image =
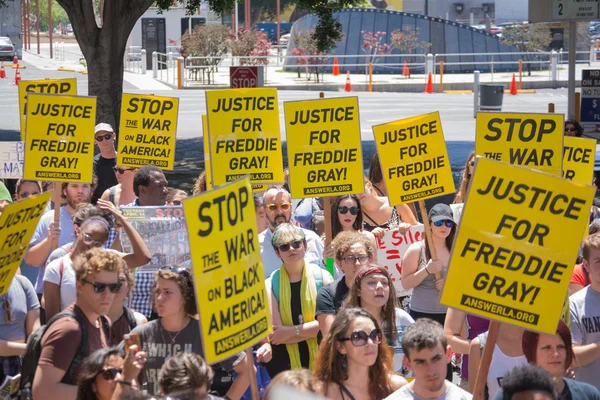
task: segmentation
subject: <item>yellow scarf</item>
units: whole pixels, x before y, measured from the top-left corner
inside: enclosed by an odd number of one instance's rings
[[[316,304],[316,286],[312,272],[306,264],[304,264],[302,276],[300,292],[301,298],[301,307],[303,323],[311,322],[315,320]],[[279,309],[283,326],[294,326],[291,308],[291,288],[288,274],[284,266],[280,266],[280,290]],[[286,348],[288,352],[292,369],[302,369],[298,343],[286,344]],[[310,358],[309,369],[314,371],[314,362],[318,349],[317,338],[311,338],[306,340],[308,346]]]

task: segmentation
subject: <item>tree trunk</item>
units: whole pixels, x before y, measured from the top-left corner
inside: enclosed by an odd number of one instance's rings
[[[88,71],[88,95],[97,97],[97,104],[96,123],[110,123],[117,132],[119,127],[121,102],[123,86],[123,60],[126,44],[131,31],[139,18],[152,4],[153,0],[103,0],[104,7],[102,28],[98,28],[93,11],[93,0],[58,0],[59,4],[64,8],[68,15],[76,38],[86,60]]]

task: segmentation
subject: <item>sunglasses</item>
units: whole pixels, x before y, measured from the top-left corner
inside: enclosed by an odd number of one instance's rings
[[[303,242],[303,240],[295,240],[289,243],[282,244],[278,246],[278,250],[281,252],[286,252],[290,250],[290,246],[291,247],[295,249],[299,249],[302,246]]]
[[[104,246],[105,242],[102,242],[94,240],[91,235],[88,234],[84,232],[82,232],[83,236],[83,241],[87,246],[91,245],[91,246],[99,248]]]
[[[287,211],[289,208],[290,210],[291,204],[289,203],[283,203],[279,204],[269,204],[267,205],[267,209],[270,211],[275,211],[278,209],[282,209],[280,210]]]
[[[355,331],[348,337],[344,338],[340,338],[339,341],[350,341],[353,346],[358,347],[362,347],[367,344],[369,339],[376,345],[380,344],[382,340],[382,333],[380,329],[375,329],[369,334],[360,330]]]
[[[114,380],[118,374],[122,374],[123,370],[120,368],[108,368],[110,369],[105,369],[100,372],[99,374],[107,381]]]
[[[173,205],[178,206],[182,205],[182,202],[179,200],[174,200],[172,201]]]
[[[125,168],[113,167],[113,171],[116,173],[123,174],[128,171],[132,171],[135,169],[133,168]]]
[[[83,279],[82,282],[92,285],[95,293],[104,293],[107,287],[109,289],[111,293],[118,293],[120,290],[122,286],[122,282],[110,283],[91,282],[87,280]]]
[[[578,130],[575,128],[565,128],[565,131],[571,132],[575,132]]]
[[[104,140],[108,140],[112,139],[113,135],[114,134],[109,133],[108,134],[96,136],[95,138],[98,142],[102,142]]]
[[[452,221],[448,220],[439,220],[432,223],[437,227],[442,227],[440,226],[444,225],[449,228],[451,228],[456,224]]]
[[[365,264],[369,259],[369,257],[367,256],[361,255],[363,256],[347,256],[342,258],[342,261],[347,264],[355,264],[357,260],[358,260],[360,264]]]
[[[38,195],[41,193],[39,192],[23,192],[18,195],[22,198],[26,198],[30,196]]]
[[[339,212],[342,214],[347,214],[348,212],[349,211],[351,215],[357,215],[359,211],[359,208],[355,206],[353,206],[349,208],[346,206],[339,206],[338,208],[338,212]]]
[[[9,299],[8,298],[8,294],[6,294],[3,299],[3,306],[5,314],[5,322],[10,322],[13,320],[14,316],[12,311],[11,310],[11,304]]]
[[[471,160],[469,164],[472,168],[475,164],[475,161],[473,160]]]

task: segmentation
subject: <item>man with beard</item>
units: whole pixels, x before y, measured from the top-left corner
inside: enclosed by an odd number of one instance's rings
[[[291,196],[289,192],[280,186],[272,186],[263,194],[263,202],[266,212],[266,216],[268,223],[268,228],[259,234],[259,241],[265,277],[267,277],[281,266],[281,260],[276,254],[271,242],[272,235],[276,228],[281,224],[290,222],[292,213]],[[322,265],[323,253],[324,246],[317,234],[309,230],[303,229],[305,235],[307,246],[305,258],[306,263],[310,263]]]
[[[54,226],[54,210],[46,212],[41,218],[38,224],[30,242],[30,246],[25,258],[25,262],[30,266],[35,267],[43,267],[52,250],[52,241],[58,239],[58,247],[74,241],[75,237],[74,225],[72,221],[72,217],[76,210],[78,205],[84,203],[90,203],[93,190],[95,184],[71,183],[62,183],[62,198],[66,200],[66,204],[60,207],[60,222],[59,226]],[[36,292],[41,295],[43,292],[43,282],[44,268],[40,268],[36,285]]]
[[[445,379],[446,375],[447,364],[451,362],[452,348],[448,344],[441,324],[428,318],[421,318],[406,328],[402,337],[402,344],[404,355],[404,365],[413,372],[414,380],[389,396],[385,400],[406,400],[419,399],[452,400],[472,400],[472,395]]]

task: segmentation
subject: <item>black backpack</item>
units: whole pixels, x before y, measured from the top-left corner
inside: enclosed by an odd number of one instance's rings
[[[87,328],[82,316],[71,310],[61,312],[50,319],[47,324],[42,326],[34,332],[28,338],[21,372],[20,387],[20,399],[27,400],[32,399],[32,387],[35,374],[41,354],[42,344],[42,339],[48,328],[56,321],[65,317],[71,317],[77,321],[81,330],[81,341],[77,352],[63,378],[60,383],[73,385],[77,385],[76,376],[79,366],[88,355],[88,339]],[[104,316],[100,316],[107,339],[109,337],[110,331],[108,320]]]

